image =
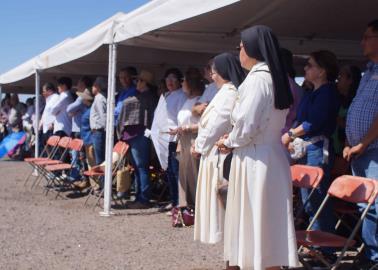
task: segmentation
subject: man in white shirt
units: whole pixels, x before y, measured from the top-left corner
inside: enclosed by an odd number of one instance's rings
[[[107,84],[106,80],[102,77],[97,77],[93,84],[92,89],[92,93],[94,96],[94,100],[90,112],[90,121],[91,137],[95,155],[96,165],[101,164],[105,159],[105,141],[106,135],[105,131],[106,125],[106,119],[107,101],[105,95],[107,91]]]
[[[70,104],[74,101],[70,90],[72,86],[72,80],[67,77],[62,77],[58,79],[58,85],[59,99],[54,105],[51,112],[55,117],[53,133],[61,137],[66,136],[70,136],[72,128],[72,117],[68,114],[66,110],[69,104]]]
[[[55,120],[55,116],[52,114],[52,110],[55,104],[59,99],[59,95],[56,92],[55,86],[51,83],[45,83],[43,86],[42,90],[42,94],[46,101],[46,104],[42,114],[40,123],[39,124],[39,130],[42,130],[42,143],[43,147],[46,144],[47,140],[53,133],[53,124]]]
[[[212,73],[211,68],[213,64],[213,58],[209,60],[209,61],[204,69],[204,77],[209,83],[206,87],[206,88],[203,94],[196,104],[193,106],[192,111],[193,115],[199,117],[202,115],[205,110],[207,106],[214,97],[216,94],[218,90],[216,86],[211,77]]]

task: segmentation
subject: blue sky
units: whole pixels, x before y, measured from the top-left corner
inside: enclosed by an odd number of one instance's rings
[[[54,0],[0,0],[0,74],[5,72],[46,50],[67,38],[76,36],[111,16],[119,11],[126,12],[130,11],[149,1],[145,0],[66,0],[62,1]]]

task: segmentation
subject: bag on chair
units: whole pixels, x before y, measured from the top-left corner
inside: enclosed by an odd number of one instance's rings
[[[132,181],[131,172],[129,167],[125,167],[120,170],[117,171],[116,180],[117,180],[117,184],[116,186],[117,192],[126,192],[130,189]]]

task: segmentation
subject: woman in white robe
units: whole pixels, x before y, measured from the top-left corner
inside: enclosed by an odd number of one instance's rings
[[[233,150],[233,157],[231,165],[225,222],[224,245],[224,258],[230,265],[229,269],[251,269],[255,270],[280,269],[279,266],[299,267],[293,218],[292,201],[292,187],[290,170],[281,141],[281,133],[292,99],[285,71],[278,53],[278,42],[271,30],[264,26],[255,26],[241,32],[240,60],[243,67],[250,71],[245,80],[239,88],[239,96],[231,115],[233,128],[226,139],[222,139],[217,143],[220,150],[225,151]]]
[[[213,244],[221,241],[223,237],[224,217],[225,209],[218,195],[218,186],[223,182],[223,162],[227,155],[220,153],[215,143],[225,134],[230,132],[232,128],[230,120],[230,115],[237,96],[237,88],[245,78],[245,74],[237,57],[229,53],[224,53],[215,57],[212,67],[212,78],[219,90],[213,99],[206,108],[200,119],[198,134],[192,151],[193,155],[201,154],[199,173],[197,182],[196,201],[195,211],[196,215],[194,230],[194,239],[206,243]]]

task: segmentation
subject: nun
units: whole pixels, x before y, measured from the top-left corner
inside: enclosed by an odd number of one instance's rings
[[[279,55],[279,44],[271,29],[265,26],[254,26],[241,32],[240,52],[239,56],[242,67],[249,71],[244,82],[238,87],[238,96],[234,107],[231,113],[231,120],[233,127],[230,133],[217,142],[219,149],[223,152],[233,151],[233,158],[231,164],[225,221],[224,238],[224,257],[228,265],[228,269],[238,269],[269,270],[278,269],[282,266],[294,267],[299,266],[293,217],[292,200],[292,187],[290,169],[281,141],[281,131],[284,126],[288,110],[293,101],[283,63]]]
[[[211,76],[217,87],[219,89],[215,96],[206,108],[200,119],[198,126],[199,126],[198,135],[193,146],[192,153],[194,156],[201,155],[199,172],[197,184],[195,211],[196,215],[194,230],[194,239],[201,242],[211,244],[217,243],[223,239],[224,216],[225,212],[224,206],[218,195],[218,187],[223,183],[223,163],[227,155],[220,153],[215,143],[225,134],[230,132],[232,128],[230,120],[230,115],[235,103],[237,96],[237,88],[241,84],[245,77],[245,73],[242,68],[238,57],[229,53],[223,53],[215,57],[211,69]]]

